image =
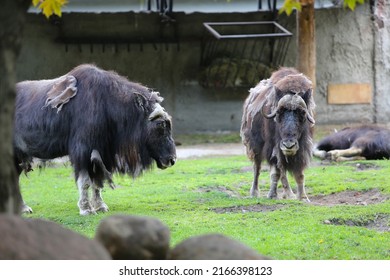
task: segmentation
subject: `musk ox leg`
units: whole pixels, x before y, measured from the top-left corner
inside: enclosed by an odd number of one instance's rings
[[[316,148],[315,148],[312,153],[313,155],[314,156],[318,158],[323,159],[323,160],[327,158],[327,152],[323,150],[319,150]]]
[[[281,176],[281,180],[283,188],[283,192],[282,197],[284,199],[296,199],[296,196],[293,192],[288,181],[286,172],[284,171]]]
[[[347,157],[345,158],[353,157],[357,157],[361,156],[362,152],[362,149],[353,147],[350,148],[342,150],[332,150],[327,152],[327,158],[328,158],[335,161],[339,161],[339,158]]]
[[[302,173],[298,173],[294,174],[294,177],[297,184],[297,198],[300,200],[306,200],[307,202],[311,202],[310,201],[307,196],[305,190],[305,177],[303,173],[302,171]]]
[[[95,211],[98,212],[108,212],[109,210],[108,206],[106,204],[103,200],[101,193],[102,189],[103,188],[95,185],[93,185],[92,196],[92,205]]]
[[[89,200],[88,190],[92,183],[87,171],[84,170],[79,173],[77,180],[77,184],[79,192],[79,197],[78,206],[80,211],[80,215],[85,215],[96,214]]]
[[[109,210],[108,206],[104,202],[101,193],[104,185],[102,181],[107,181],[110,187],[114,189],[115,187],[112,178],[112,174],[109,172],[104,164],[99,151],[94,149],[91,154],[91,158],[90,158],[92,165],[92,169],[95,177],[93,183],[92,188],[93,186],[92,193],[92,205],[96,212],[108,212]]]
[[[254,170],[254,177],[251,189],[250,190],[250,196],[253,197],[259,197],[258,179],[260,174],[261,164],[261,162],[259,162],[255,161],[253,166]]]
[[[353,161],[358,160],[366,160],[366,157],[358,156],[348,157],[344,157],[342,156],[337,158],[337,162]]]
[[[270,182],[271,180],[270,189],[267,197],[270,199],[276,199],[277,197],[277,188],[278,182],[280,178],[281,174],[280,169],[273,165],[271,166],[270,175]]]

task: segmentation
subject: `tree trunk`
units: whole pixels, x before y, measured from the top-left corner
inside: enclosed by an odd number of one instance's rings
[[[0,8],[0,88],[0,128],[1,130],[0,139],[0,212],[12,214],[16,214],[20,213],[21,198],[17,174],[14,164],[12,142],[13,122],[15,98],[16,71],[15,67],[18,54],[21,46],[22,32],[27,10],[32,0],[2,0]]]
[[[297,68],[308,77],[313,83],[314,88],[316,84],[316,47],[315,28],[314,5],[315,0],[301,0],[302,9],[301,12],[297,12],[297,19],[298,41],[298,57]]]

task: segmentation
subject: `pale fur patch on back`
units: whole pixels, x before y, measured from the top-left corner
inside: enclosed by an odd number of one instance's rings
[[[58,81],[54,84],[52,88],[47,94],[47,98],[44,107],[50,106],[57,109],[57,113],[62,109],[63,105],[69,102],[69,100],[75,96],[77,92],[77,86],[76,88],[77,81],[75,77],[71,75],[66,75],[57,79]]]

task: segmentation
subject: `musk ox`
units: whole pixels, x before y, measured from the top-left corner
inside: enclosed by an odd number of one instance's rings
[[[101,191],[105,182],[113,188],[112,173],[117,172],[135,177],[151,167],[154,161],[161,170],[171,166],[176,162],[176,150],[171,131],[171,117],[160,104],[163,99],[158,93],[144,86],[130,81],[114,72],[102,70],[95,66],[85,64],[75,68],[63,76],[51,80],[23,81],[16,85],[17,92],[14,123],[14,159],[18,173],[31,171],[33,158],[47,160],[68,155],[74,170],[79,196],[78,206],[81,215],[93,214],[97,211],[108,211],[108,206],[103,202]],[[31,208],[24,204],[22,212],[32,212]],[[92,191],[92,195],[89,199],[89,187]]]
[[[312,151],[312,127],[315,122],[313,116],[315,105],[313,98],[313,90],[311,81],[304,75],[293,68],[282,68],[272,74],[270,78],[262,81],[255,87],[250,89],[250,93],[244,103],[241,130],[242,141],[246,147],[247,156],[254,162],[254,179],[250,192],[251,196],[259,197],[258,180],[262,161],[267,160],[270,166],[270,175],[271,183],[268,198],[277,198],[277,186],[280,178],[283,188],[283,198],[296,198],[285,175],[287,171],[292,173],[297,184],[297,199],[308,199],[305,192],[304,170],[310,162]]]
[[[313,151],[313,155],[322,159],[328,159],[336,161],[361,160],[388,159],[390,158],[390,130],[386,128],[376,125],[359,125],[361,126],[347,127],[339,131],[325,137],[319,141]]]

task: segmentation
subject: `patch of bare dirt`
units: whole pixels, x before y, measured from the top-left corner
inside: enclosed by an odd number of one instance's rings
[[[355,163],[357,164],[352,164],[350,165],[355,166],[356,170],[357,171],[374,170],[380,169],[382,168],[374,163]]]
[[[378,214],[372,217],[368,218],[364,220],[354,220],[350,219],[344,220],[346,219],[335,218],[327,220],[324,221],[324,224],[335,225],[339,225],[356,226],[363,227],[375,230],[381,232],[390,232],[390,215],[386,214]]]
[[[328,195],[322,195],[310,197],[311,202],[316,205],[326,206],[347,205],[363,205],[363,206],[371,204],[375,204],[380,203],[387,200],[388,197],[384,195],[377,189],[373,189],[366,191],[346,191],[332,194]]]
[[[202,187],[197,190],[198,192],[207,193],[205,192],[217,191],[222,192],[226,194],[230,197],[240,197],[240,194],[237,192],[229,189],[224,186],[209,186],[207,187]]]

